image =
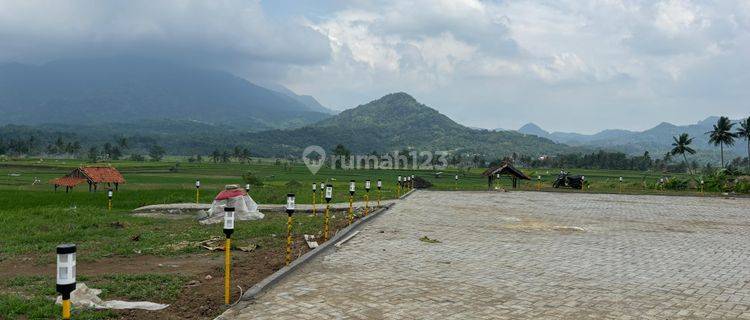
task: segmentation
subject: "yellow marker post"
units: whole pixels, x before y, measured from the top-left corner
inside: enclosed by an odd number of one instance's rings
[[[623,177],[619,177],[619,193],[622,193],[623,189]]]
[[[355,192],[355,180],[350,180],[349,191],[350,195],[349,200],[349,213],[348,211],[349,225],[351,225],[352,224],[354,219],[353,204],[353,200]]]
[[[317,195],[316,193],[317,185],[318,184],[314,183],[312,185],[312,214],[315,215],[316,215],[316,201]],[[322,189],[321,192],[323,191]]]
[[[196,190],[196,204],[200,203],[199,202],[199,196],[200,184],[201,186],[200,180],[196,180],[195,184]]]
[[[324,195],[323,191],[326,186],[323,182],[320,182],[320,191],[321,189],[320,198],[320,203],[322,203],[324,199]]]
[[[458,180],[459,178],[457,174],[456,174],[454,178],[454,189],[457,190],[458,190]]]
[[[377,202],[377,206],[380,207],[380,203],[382,195],[382,191],[381,190],[382,186],[382,182],[381,179],[378,179],[377,182],[376,187],[377,185],[378,193]]]
[[[287,200],[286,211],[288,215],[287,226],[286,254],[285,261],[286,265],[290,265],[292,258],[292,227],[293,221],[292,217],[295,209],[295,196],[292,192],[287,195]]]
[[[541,176],[538,176],[537,179],[537,191],[540,191],[541,189]]]
[[[62,297],[62,319],[71,319],[71,305],[70,298],[72,291],[74,291],[76,287],[76,244],[61,244],[56,247],[57,262],[56,285],[56,291],[60,293]]]
[[[700,188],[701,196],[704,196],[704,180],[701,180],[700,183]]]
[[[225,251],[224,278],[224,301],[226,305],[230,304],[231,292],[230,293],[231,265],[231,236],[234,230],[235,212],[235,207],[225,207],[224,210],[225,213],[224,218],[224,223],[223,232],[226,237],[224,251]]]
[[[107,193],[108,199],[108,211],[111,211],[112,209],[112,203],[113,193],[112,189],[109,189]]]
[[[323,242],[327,241],[329,236],[329,216],[330,202],[332,198],[332,185],[329,183],[326,187],[325,191],[325,195],[326,207],[324,215],[324,223],[323,238]]]
[[[397,198],[400,198],[401,189],[402,177],[400,176],[398,176],[397,189]]]
[[[364,216],[366,216],[368,215],[369,205],[369,193],[371,185],[371,181],[369,179],[365,181],[365,192],[366,190],[365,197],[365,203]]]

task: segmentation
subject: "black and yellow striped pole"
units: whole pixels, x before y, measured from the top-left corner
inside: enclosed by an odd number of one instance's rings
[[[56,283],[56,291],[60,293],[62,297],[62,319],[71,319],[71,305],[70,298],[71,294],[76,288],[76,244],[61,244],[56,247],[57,262]]]
[[[382,180],[380,179],[378,179],[376,183],[376,186],[378,190],[378,191],[377,205],[379,208],[382,195],[382,190],[381,192],[382,184]]]
[[[402,177],[399,175],[397,179],[397,198],[400,198],[401,191]]]
[[[623,189],[623,178],[621,175],[619,178],[619,193],[622,193]]]
[[[350,196],[349,199],[349,204],[348,219],[350,226],[353,222],[354,217],[353,206],[353,200],[355,192],[355,180],[350,180],[349,191]]]
[[[323,242],[327,241],[329,236],[329,218],[330,202],[332,198],[332,185],[328,184],[325,189],[325,196],[326,206],[324,216]]]
[[[224,274],[224,301],[226,305],[230,304],[230,299],[231,295],[230,291],[231,267],[231,236],[234,230],[235,214],[235,207],[224,207],[224,221],[223,232],[226,238],[225,243],[224,249],[225,253]]]
[[[249,195],[250,189],[250,185],[248,182],[245,186],[245,190],[248,195]]]
[[[316,215],[316,211],[317,185],[316,183],[312,183],[312,214],[315,215]],[[322,192],[323,192],[322,188],[321,191]]]
[[[108,211],[111,211],[112,209],[113,189],[109,189],[107,192],[108,202]]]
[[[414,189],[415,185],[415,176],[413,173],[410,178],[410,188],[413,189]]]
[[[292,192],[287,195],[286,213],[288,214],[287,227],[286,255],[285,260],[287,266],[291,263],[292,251],[292,227],[293,221],[292,217],[295,210],[295,196]]]
[[[584,190],[585,188],[585,176],[581,176],[581,190],[584,191],[586,190]]]
[[[200,180],[196,180],[195,184],[196,192],[196,204],[200,203],[199,202],[199,193],[200,187],[201,185]]]
[[[365,192],[366,190],[365,197],[365,203],[364,216],[366,216],[368,215],[369,205],[369,193],[371,186],[371,180],[367,179],[365,182]]]
[[[541,177],[542,176],[538,175],[537,180],[537,191],[540,191],[541,189]]]
[[[321,193],[320,194],[320,203],[322,203],[324,199],[324,193],[321,191],[327,186],[323,183],[325,182],[320,182],[319,186],[320,186]]]

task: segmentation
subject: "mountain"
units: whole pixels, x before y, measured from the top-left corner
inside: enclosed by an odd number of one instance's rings
[[[287,97],[289,97],[299,102],[308,107],[309,110],[312,111],[319,112],[327,114],[335,114],[336,112],[324,106],[317,101],[313,96],[307,95],[299,95],[293,91],[282,85],[275,83],[265,83],[261,86],[277,92]]]
[[[535,135],[541,137],[548,138],[550,137],[550,133],[544,130],[537,125],[533,123],[527,123],[527,124],[518,129],[517,131],[521,133]]]
[[[518,132],[525,132],[550,139],[559,143],[596,149],[604,149],[620,151],[632,154],[641,154],[646,151],[656,154],[662,154],[672,149],[672,137],[687,132],[693,139],[693,148],[697,150],[702,158],[718,158],[718,149],[709,144],[707,132],[711,130],[719,117],[711,116],[694,124],[686,125],[679,125],[663,122],[650,129],[642,131],[634,131],[615,129],[608,129],[592,135],[556,132],[549,133],[535,125],[529,125],[519,128]],[[746,145],[738,142],[734,148],[725,148],[735,156],[746,156]]]
[[[254,146],[252,150],[277,150],[284,154],[295,153],[310,145],[319,145],[327,150],[331,150],[339,143],[356,153],[387,152],[408,148],[420,151],[451,151],[481,153],[493,156],[509,155],[513,153],[532,155],[573,151],[568,147],[546,139],[510,131],[499,132],[473,129],[460,125],[441,113],[420,103],[408,94],[400,92],[387,95],[381,98],[342,112],[337,115],[302,128],[286,130],[274,130],[248,134],[244,139]]]
[[[0,124],[31,124],[54,123],[83,125],[114,122],[133,123],[148,119],[193,120],[214,124],[229,125],[248,130],[297,127],[329,117],[327,113],[312,110],[309,106],[293,98],[256,85],[229,73],[190,67],[163,61],[131,57],[112,57],[53,61],[39,66],[16,64],[0,64]]]

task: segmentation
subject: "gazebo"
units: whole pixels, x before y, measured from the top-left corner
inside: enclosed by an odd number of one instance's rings
[[[517,188],[517,183],[518,179],[527,180],[531,180],[531,178],[526,175],[521,171],[514,167],[510,163],[504,162],[499,165],[489,168],[482,173],[482,176],[486,176],[488,179],[488,190],[492,189],[493,182],[496,176],[501,175],[510,175],[512,182],[512,186],[514,189]]]
[[[51,180],[49,184],[53,184],[56,192],[58,187],[64,186],[67,192],[77,185],[86,182],[89,186],[89,191],[95,191],[100,183],[105,183],[110,187],[114,186],[114,190],[118,190],[119,185],[126,182],[121,173],[113,167],[106,166],[108,167],[80,167],[75,169],[63,177]]]

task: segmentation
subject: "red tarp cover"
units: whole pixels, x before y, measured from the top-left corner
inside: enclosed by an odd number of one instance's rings
[[[225,200],[231,198],[238,197],[246,195],[245,191],[241,189],[234,189],[232,190],[225,190],[220,192],[215,198],[215,200]]]

